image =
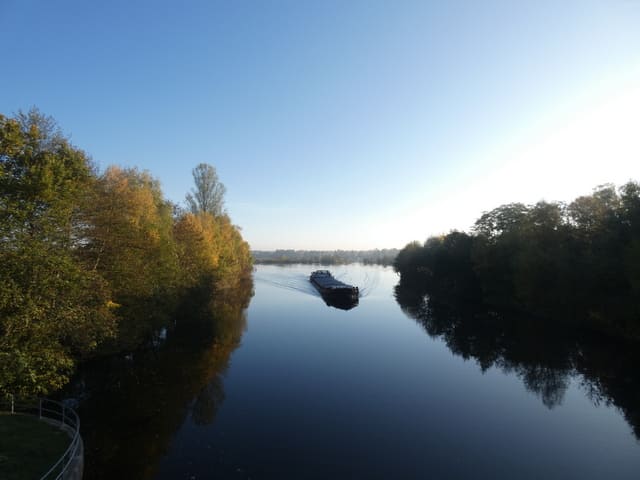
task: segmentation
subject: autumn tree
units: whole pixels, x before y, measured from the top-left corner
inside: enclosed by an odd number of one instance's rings
[[[134,168],[124,169],[112,165],[94,181],[90,199],[83,210],[86,227],[84,244],[81,250],[86,266],[107,280],[113,292],[113,300],[118,306],[120,321],[119,342],[129,344],[139,341],[161,323],[169,308],[178,276],[173,231],[172,205],[163,198],[159,183],[147,172],[141,172]]]
[[[223,215],[216,218],[218,230],[217,242],[219,253],[219,261],[218,270],[216,273],[217,287],[227,287],[231,285],[235,285],[239,278],[250,271],[252,266],[252,259],[248,243],[243,239],[238,227],[232,224],[230,219],[227,215]]]
[[[164,198],[158,181],[148,173],[132,168],[109,167],[100,175],[92,166],[86,154],[69,143],[52,119],[33,111],[10,118],[0,115],[0,394],[44,395],[63,386],[78,363],[93,354],[135,349],[158,334],[161,328],[169,326],[179,304],[189,303],[188,290],[197,286],[203,304],[210,302],[217,290],[238,284],[251,270],[251,257],[248,246],[223,209],[224,186],[219,182],[214,167],[202,164],[193,170],[196,187],[188,198],[192,212],[184,213]]]
[[[224,210],[224,196],[226,189],[218,178],[215,168],[207,164],[200,164],[192,170],[195,186],[186,197],[190,212],[181,216],[178,220],[174,230],[178,244],[182,264],[186,269],[184,273],[194,281],[196,277],[213,279],[215,287],[220,288],[228,286],[251,269],[252,261],[249,247],[240,234],[239,228],[234,225]]]
[[[177,219],[174,228],[174,236],[177,246],[177,253],[181,276],[181,282],[184,287],[192,288],[206,281],[211,289],[214,275],[219,264],[219,250],[216,239],[217,231],[214,217],[207,214],[200,214],[186,213]]]

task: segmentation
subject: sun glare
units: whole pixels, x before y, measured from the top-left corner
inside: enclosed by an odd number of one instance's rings
[[[640,136],[637,129],[640,124],[640,87],[635,86],[614,93],[605,99],[584,107],[563,118],[554,119],[543,133],[525,144],[508,158],[496,173],[499,184],[510,185],[510,198],[529,202],[541,199],[552,200],[570,200],[579,195],[589,193],[592,188],[604,182],[623,183],[637,175],[640,156]]]
[[[567,113],[550,118],[542,127],[502,152],[485,152],[483,162],[490,163],[490,157],[497,157],[493,167],[461,186],[457,185],[447,189],[447,194],[436,202],[426,198],[391,221],[395,226],[386,230],[387,240],[401,245],[413,240],[423,241],[427,236],[445,233],[453,229],[468,230],[483,212],[510,202],[534,203],[540,200],[555,201],[570,201],[581,195],[588,194],[597,186],[604,183],[619,185],[638,177],[640,162],[640,87],[636,84],[572,109]]]

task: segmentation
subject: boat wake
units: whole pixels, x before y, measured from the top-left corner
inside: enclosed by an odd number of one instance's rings
[[[336,272],[334,276],[337,279],[345,283],[359,287],[359,297],[364,298],[370,295],[377,287],[380,280],[379,274],[377,271],[373,276],[366,272],[362,275],[357,275],[359,272],[351,272],[347,269]]]
[[[309,280],[309,276],[314,268],[310,266],[308,275],[297,272],[292,272],[289,274],[282,274],[274,275],[272,272],[267,275],[261,275],[259,271],[254,273],[254,281],[264,283],[279,288],[298,292],[316,297],[322,297]],[[380,280],[379,272],[363,272],[359,269],[350,269],[347,267],[330,267],[334,278],[347,284],[359,287],[359,298],[364,298],[370,295],[378,287]]]
[[[309,280],[309,276],[314,269],[314,266],[309,266],[309,274],[297,272],[289,272],[275,275],[271,272],[266,275],[261,275],[259,271],[254,273],[254,281],[267,284],[275,287],[317,297],[322,297]],[[335,279],[350,285],[358,287],[359,291],[359,298],[366,298],[377,288],[380,282],[380,273],[376,271],[372,273],[370,272],[364,272],[360,269],[351,269],[347,266],[340,267],[336,266],[329,267]]]
[[[283,289],[295,291],[302,293],[311,295],[316,297],[320,297],[319,292],[310,284],[308,276],[299,274],[288,276],[282,276],[282,278],[265,278],[258,275],[253,276],[255,281],[268,284]]]
[[[375,271],[375,275],[369,275],[369,273],[365,273],[364,277],[361,283],[360,292],[360,297],[367,297],[370,293],[376,289],[380,281],[380,277],[379,272]]]

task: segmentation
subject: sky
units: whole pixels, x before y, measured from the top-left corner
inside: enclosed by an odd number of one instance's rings
[[[640,0],[493,1],[325,0],[134,1],[0,0],[0,41],[2,45],[0,84],[0,113],[10,116],[33,107],[55,118],[74,145],[86,151],[102,169],[113,164],[147,170],[160,181],[167,199],[181,204],[193,184],[191,171],[199,162],[212,164],[227,189],[226,208],[253,249],[352,249],[395,248],[455,229],[468,230],[482,213],[508,202],[566,201],[591,192],[598,184],[640,181]]]

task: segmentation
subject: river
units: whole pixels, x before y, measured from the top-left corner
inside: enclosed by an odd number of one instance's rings
[[[449,312],[445,314],[407,300],[394,289],[399,279],[390,267],[353,265],[328,268],[342,281],[360,286],[362,295],[358,305],[348,310],[328,306],[307,281],[309,273],[318,266],[298,265],[290,266],[258,266],[254,273],[254,295],[247,310],[229,301],[217,304],[213,332],[185,327],[173,334],[159,336],[156,347],[126,357],[88,364],[77,376],[72,390],[78,399],[86,447],[86,478],[197,479],[221,478],[256,479],[398,478],[585,479],[636,479],[640,477],[639,406],[640,400],[637,364],[627,364],[638,355],[597,339],[580,343],[506,325],[463,324]]]

